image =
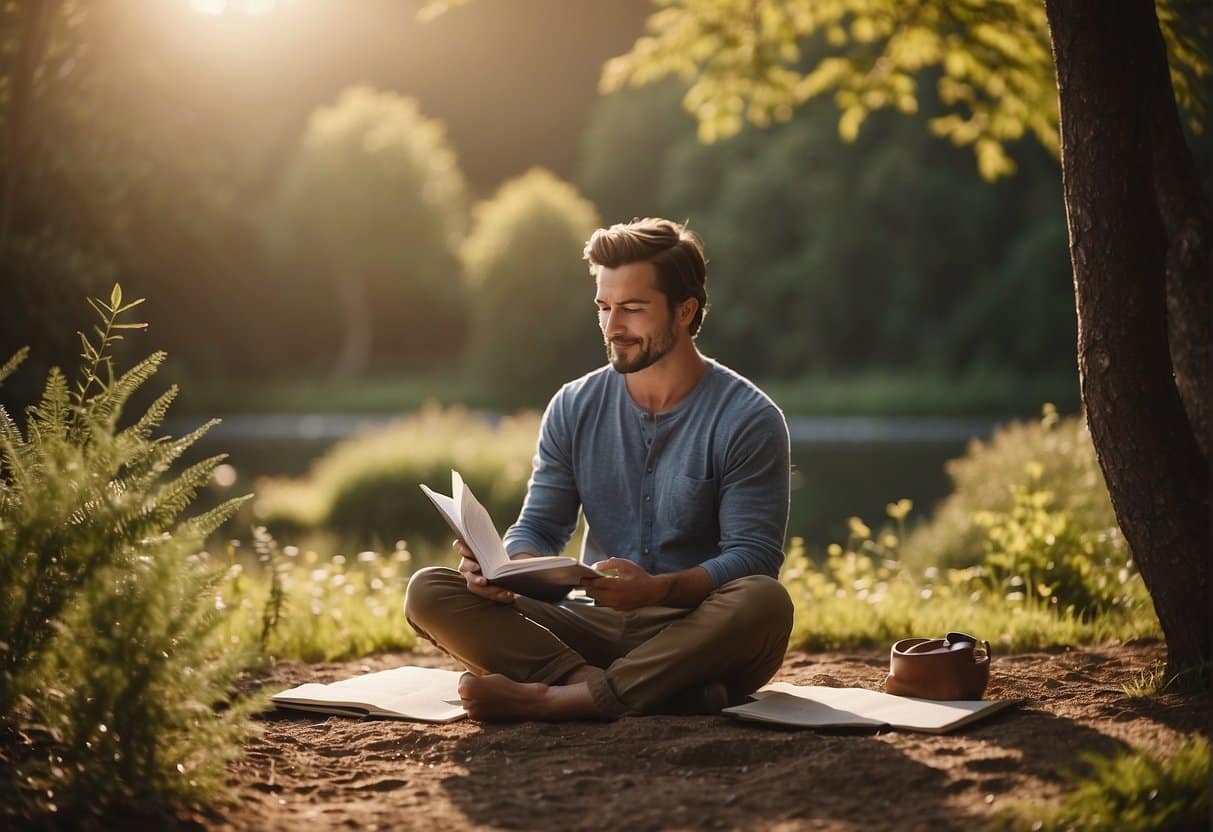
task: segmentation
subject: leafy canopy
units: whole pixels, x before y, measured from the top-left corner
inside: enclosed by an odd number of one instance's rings
[[[907,114],[918,111],[922,87],[933,80],[937,97],[948,111],[930,121],[931,131],[959,146],[972,146],[982,177],[992,180],[1015,171],[1004,145],[1029,134],[1055,154],[1059,151],[1057,97],[1046,14],[1039,0],[970,0],[963,2],[880,0],[657,0],[658,10],[648,19],[647,30],[628,53],[606,63],[600,87],[607,92],[676,75],[690,84],[682,104],[698,118],[700,138],[707,143],[737,134],[746,120],[761,126],[789,119],[794,108],[815,97],[831,92],[841,113],[838,129],[843,140],[853,141],[869,113],[890,107]],[[1206,109],[1202,86],[1209,64],[1200,46],[1206,33],[1204,24],[1184,26],[1182,0],[1160,3],[1159,18],[1171,52],[1173,81],[1179,103],[1189,112],[1191,126],[1199,132]]]
[[[930,129],[957,145],[973,147],[982,176],[991,180],[1015,171],[1003,145],[1030,133],[1055,154],[1058,149],[1057,97],[1045,9],[1039,0],[738,0],[654,0],[659,9],[647,20],[647,31],[626,54],[606,63],[601,84],[604,93],[677,75],[690,85],[682,103],[698,118],[700,138],[707,143],[738,133],[746,119],[760,126],[789,119],[795,106],[831,91],[841,112],[838,131],[844,140],[853,141],[868,114],[887,107],[910,113],[918,111],[921,85],[933,79],[938,99],[951,111],[932,120]],[[1189,0],[1162,0],[1157,11],[1170,54],[1172,80],[1178,103],[1188,114],[1190,126],[1199,133],[1207,110],[1203,87],[1209,63],[1201,45],[1209,38],[1207,21]],[[431,0],[421,11],[424,20],[469,0]]]

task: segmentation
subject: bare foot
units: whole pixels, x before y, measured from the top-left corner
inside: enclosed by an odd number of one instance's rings
[[[460,679],[458,689],[462,703],[470,718],[479,721],[523,721],[536,718],[535,713],[540,707],[548,686],[540,683],[519,683],[499,674],[477,676],[471,673],[464,673]]]
[[[542,720],[555,721],[604,718],[589,693],[588,685],[584,683],[555,686],[538,683],[519,683],[499,674],[480,676],[465,672],[459,682],[458,689],[462,703],[470,718],[485,722]]]

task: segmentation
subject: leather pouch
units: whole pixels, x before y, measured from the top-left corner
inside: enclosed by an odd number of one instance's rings
[[[898,641],[892,647],[890,655],[890,668],[885,686],[886,692],[896,695],[937,700],[981,700],[989,680],[990,648],[988,641],[982,641],[963,633],[951,632],[941,639],[909,638]]]

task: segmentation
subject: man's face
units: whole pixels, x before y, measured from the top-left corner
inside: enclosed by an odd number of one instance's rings
[[[678,340],[678,326],[666,296],[656,287],[656,269],[650,262],[625,264],[617,269],[601,268],[596,279],[597,289],[596,299],[600,328],[603,334],[608,360],[616,371],[626,374],[646,369],[659,361],[673,349]]]

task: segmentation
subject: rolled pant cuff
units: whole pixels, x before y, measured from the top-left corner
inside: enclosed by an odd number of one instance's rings
[[[557,683],[585,664],[585,660],[578,655],[572,654],[558,656],[550,661],[538,671],[532,674],[526,679],[520,681],[545,683],[550,685]]]
[[[605,675],[596,676],[588,682],[589,693],[596,706],[606,718],[615,719],[635,712],[619,699],[609,685]]]

